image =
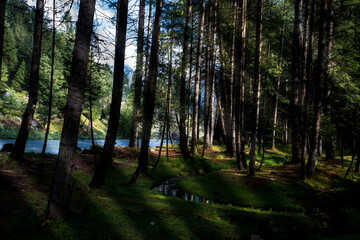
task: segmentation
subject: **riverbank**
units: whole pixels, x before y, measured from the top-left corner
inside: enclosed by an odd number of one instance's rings
[[[225,155],[219,146],[205,152],[206,159],[195,158],[193,162],[183,162],[178,148],[170,147],[168,161],[164,150],[157,171],[150,170],[147,176],[141,175],[135,186],[127,184],[137,165],[138,150],[126,148],[116,148],[113,165],[102,190],[92,189],[88,187],[93,171],[93,156],[85,154],[76,156],[74,175],[75,180],[70,218],[60,221],[49,219],[45,214],[55,159],[54,155],[25,154],[25,162],[11,162],[5,154],[0,154],[1,173],[0,191],[7,194],[0,194],[1,211],[0,222],[1,230],[0,239],[162,239],[251,239],[257,236],[265,239],[355,239],[360,237],[359,185],[355,175],[353,180],[344,180],[343,175],[349,162],[348,157],[343,165],[337,161],[327,162],[320,160],[316,177],[304,183],[298,179],[297,166],[288,164],[287,153],[279,151],[267,151],[265,164],[255,177],[248,177],[245,171],[234,170],[235,160]],[[165,179],[176,177],[177,185],[190,193],[205,197],[220,204],[187,201],[177,198],[164,195],[150,189]],[[149,162],[151,166],[156,162],[158,152],[151,152]]]

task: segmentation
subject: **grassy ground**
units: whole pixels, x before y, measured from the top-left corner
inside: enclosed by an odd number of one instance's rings
[[[135,186],[127,184],[136,167],[137,150],[126,148],[117,149],[114,159],[114,163],[101,190],[92,189],[88,187],[93,171],[93,157],[89,155],[80,155],[76,157],[74,172],[75,181],[70,216],[65,220],[54,220],[47,217],[45,213],[56,156],[27,154],[24,162],[11,162],[6,154],[0,153],[0,239],[250,239],[251,235],[258,235],[265,239],[360,239],[360,220],[359,193],[360,188],[357,177],[353,175],[347,180],[342,179],[346,169],[337,161],[319,161],[316,177],[305,182],[298,180],[298,166],[288,164],[289,157],[286,151],[272,150],[265,153],[265,164],[255,177],[248,177],[245,171],[234,170],[235,161],[224,154],[219,146],[206,153],[206,160],[196,158],[194,162],[184,162],[181,158],[179,151],[176,147],[170,149],[170,157],[168,161],[163,152],[158,169],[153,172],[150,168],[147,176],[141,175]],[[188,192],[212,200],[211,204],[186,201],[150,190],[155,185],[170,177],[178,176],[178,184]],[[156,152],[149,157],[151,165],[156,161]],[[343,166],[349,165],[348,158]]]

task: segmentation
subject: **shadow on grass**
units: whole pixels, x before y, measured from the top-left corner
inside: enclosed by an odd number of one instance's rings
[[[16,176],[16,175],[0,172],[0,229],[1,227],[0,235],[0,239],[57,239],[49,227],[45,227],[42,225],[43,221],[42,216],[35,209],[32,203],[26,199],[22,187],[19,187],[21,179],[25,177],[20,175]]]

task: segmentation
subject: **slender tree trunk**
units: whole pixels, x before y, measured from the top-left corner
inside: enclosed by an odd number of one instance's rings
[[[73,172],[75,153],[77,146],[80,119],[84,100],[84,87],[86,83],[86,74],[89,56],[90,43],[95,5],[96,0],[87,0],[89,1],[80,0],[79,19],[77,23],[76,35],[71,70],[69,81],[67,102],[65,109],[64,120],[61,138],[58,158],[56,164],[48,205],[48,211],[52,217],[61,218],[67,216],[69,208],[73,184]]]
[[[110,113],[107,132],[105,141],[103,149],[93,177],[89,185],[93,188],[101,188],[105,179],[108,169],[112,163],[112,156],[116,141],[118,129],[120,115],[120,111],[122,98],[122,93],[124,74],[124,70],[126,39],[127,20],[128,4],[128,0],[119,0],[117,8],[116,39],[115,48],[114,71],[113,82],[112,99],[110,109]]]
[[[291,91],[290,106],[289,113],[290,111],[291,131],[292,157],[292,163],[300,163],[301,157],[301,120],[300,122],[301,114],[300,104],[301,100],[300,86],[302,66],[301,68],[302,50],[302,6],[303,0],[295,0],[295,13],[293,29],[292,55],[291,72],[292,83],[291,84]]]
[[[42,154],[45,154],[47,144],[48,136],[50,128],[52,112],[52,104],[53,92],[54,72],[55,47],[56,27],[56,2],[57,1],[53,0],[53,22],[52,41],[52,50],[51,67],[50,86],[49,98],[48,115],[47,122],[47,126],[45,134],[44,145],[43,144]]]
[[[187,145],[186,130],[186,103],[187,99],[183,96],[186,96],[186,70],[187,66],[188,48],[189,41],[190,25],[190,21],[192,10],[192,0],[187,0],[186,20],[185,25],[183,45],[182,52],[181,71],[180,82],[180,122],[179,126],[180,140],[180,148],[182,156],[184,160],[192,159],[189,152]],[[192,82],[190,78],[189,83]]]
[[[148,25],[147,34],[146,52],[145,55],[145,68],[144,85],[146,81],[147,83],[148,73],[149,58],[150,44],[151,25],[152,13],[152,0],[150,0],[149,7]]]
[[[158,75],[159,55],[160,35],[161,17],[163,4],[163,0],[157,0],[153,32],[152,37],[152,43],[150,57],[149,70],[147,82],[145,82],[143,95],[144,97],[142,126],[143,126],[142,134],[141,149],[140,154],[138,160],[139,164],[136,171],[131,179],[131,183],[135,183],[140,172],[141,173],[147,173],[148,167],[148,151],[151,134],[152,123],[155,104],[156,90],[157,79]]]
[[[192,86],[191,88],[192,82],[192,76],[193,54],[193,46],[194,28],[194,20],[193,13],[192,11],[191,18],[191,31],[190,48],[190,52],[189,59],[190,57],[189,70],[188,91],[188,95],[187,97],[188,101],[187,105],[188,109],[187,116],[187,148],[189,148],[190,142],[190,138],[191,120],[191,98]]]
[[[274,149],[276,146],[276,132],[278,117],[278,107],[280,91],[281,78],[280,74],[277,78],[276,88],[275,99],[274,115],[273,119],[273,123],[272,142],[272,148]],[[282,3],[284,4],[283,11],[284,15],[283,18],[283,22],[281,35],[280,44],[280,50],[279,63],[280,67],[282,65],[282,61],[285,36],[286,23],[286,19],[285,17],[287,13],[286,12],[286,0]]]
[[[35,19],[34,38],[33,47],[31,68],[30,75],[30,85],[28,102],[23,116],[19,132],[16,141],[14,149],[11,154],[11,158],[21,160],[23,156],[30,131],[31,126],[35,110],[38,100],[39,73],[40,65],[41,53],[42,33],[42,29],[44,13],[44,0],[37,0],[35,14]]]
[[[214,114],[214,105],[215,95],[214,90],[215,92],[216,76],[216,18],[217,0],[214,1],[214,6],[210,5],[211,11],[210,9],[210,13],[211,15],[213,12],[212,23],[211,43],[212,49],[210,53],[210,61],[211,67],[210,72],[211,70],[210,77],[210,93],[209,100],[210,98],[209,107],[209,144],[208,144],[211,149],[213,145],[214,127],[214,119],[215,121]]]
[[[158,165],[161,155],[163,144],[165,132],[166,130],[167,122],[166,115],[165,117],[165,121],[164,119],[163,127],[161,135],[161,140],[158,156],[157,160],[152,170],[155,171]]]
[[[205,10],[205,0],[202,0],[201,8],[200,11],[199,26],[198,39],[197,54],[196,71],[194,88],[193,117],[192,139],[191,144],[191,153],[196,155],[197,151],[198,131],[198,127],[199,121],[198,123],[199,111],[199,90],[201,78],[201,57],[202,53],[203,37],[204,28]]]
[[[240,80],[240,121],[240,139],[241,143],[240,148],[240,155],[243,167],[247,169],[247,164],[245,150],[245,143],[246,145],[245,136],[245,85],[246,63],[246,41],[247,19],[247,0],[242,0],[241,15],[241,47],[242,51],[241,52],[241,57]]]
[[[253,89],[255,90],[253,94],[252,121],[251,145],[250,154],[249,175],[254,177],[255,173],[256,147],[256,140],[258,120],[257,121],[258,115],[258,104],[259,92],[258,94],[261,76],[260,72],[261,50],[261,40],[262,24],[263,0],[257,0],[256,23],[256,38],[255,49],[254,72],[254,85]]]
[[[132,122],[131,135],[129,143],[129,147],[136,148],[138,147],[138,140],[137,142],[138,137],[139,119],[141,108],[141,99],[142,77],[143,69],[144,47],[144,31],[145,9],[145,0],[141,0],[139,4],[139,17],[138,30],[137,53],[137,58],[135,74],[135,87],[134,96],[133,117]]]
[[[312,134],[310,140],[310,147],[309,156],[306,168],[307,177],[312,177],[314,173],[317,161],[316,157],[316,153],[318,142],[320,129],[321,107],[322,103],[323,83],[326,73],[325,58],[326,48],[325,50],[326,42],[325,34],[326,24],[327,0],[321,0],[319,26],[318,46],[318,50],[317,69],[316,69],[313,81],[315,86],[314,113],[315,121],[314,119]]]
[[[93,125],[93,114],[92,109],[93,111],[92,96],[92,67],[90,62],[90,66],[89,71],[90,71],[89,78],[89,104],[90,116],[89,123],[90,121],[91,136],[92,144],[94,159],[94,163],[95,167],[97,166],[97,162],[95,146],[94,136]]]
[[[315,8],[315,0],[311,1],[310,15],[310,19],[308,23],[309,7],[309,1],[311,0],[306,0],[305,19],[305,23],[309,31],[307,35],[309,39],[304,39],[304,41],[307,41],[306,55],[306,69],[304,74],[306,74],[306,86],[304,103],[303,118],[302,137],[301,142],[302,146],[301,169],[301,178],[306,181],[306,149],[308,121],[308,116],[310,96],[310,81],[312,77],[312,65],[313,57],[312,59],[313,49],[314,28]]]
[[[3,49],[5,25],[5,21],[6,7],[7,0],[0,0],[0,88],[1,90],[2,80],[1,82],[2,76],[2,63]]]
[[[207,19],[206,27],[206,56],[205,71],[204,86],[205,90],[204,97],[204,140],[202,153],[202,157],[204,156],[205,150],[208,146],[210,141],[209,136],[209,118],[210,112],[209,114],[210,94],[210,77],[211,79],[210,73],[211,75],[210,66],[210,56],[211,28],[211,24],[210,15],[211,11],[210,8],[211,2],[209,2],[208,5],[206,13],[206,21]]]

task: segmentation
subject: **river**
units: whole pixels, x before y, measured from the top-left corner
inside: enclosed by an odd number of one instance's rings
[[[42,140],[28,140],[26,145],[25,152],[28,152],[41,153],[43,146],[44,141]],[[46,153],[53,154],[58,154],[60,140],[48,140],[46,151]],[[91,140],[78,140],[78,147],[82,149],[82,150],[86,148],[88,149],[90,148],[92,144]],[[119,139],[117,140],[116,141],[116,146],[124,147],[128,146],[129,142],[129,139]],[[1,150],[4,144],[11,143],[15,143],[15,139],[0,139],[0,150]],[[160,145],[161,140],[159,139],[151,139],[149,145],[150,148],[153,148],[159,145]],[[95,140],[95,144],[102,146],[104,145],[105,140]],[[165,140],[163,144],[166,144],[166,140]],[[141,141],[139,141],[139,144],[141,144]],[[168,144],[171,144],[170,140]]]

